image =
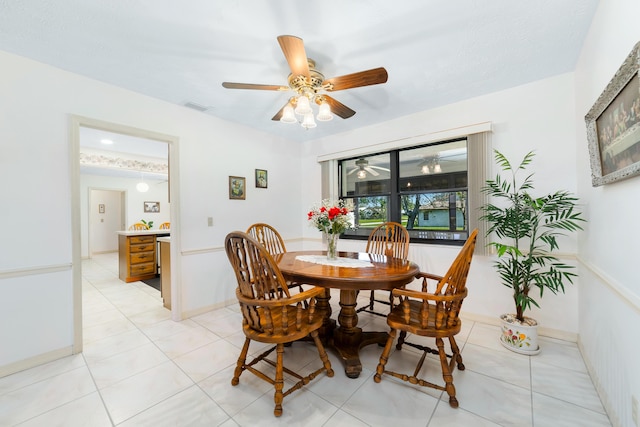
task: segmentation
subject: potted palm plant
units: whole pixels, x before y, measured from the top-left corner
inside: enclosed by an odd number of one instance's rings
[[[582,215],[576,208],[577,198],[568,192],[562,190],[539,197],[533,197],[530,192],[534,187],[531,174],[518,181],[518,173],[531,163],[534,156],[533,151],[526,154],[519,165],[512,165],[504,155],[495,149],[495,160],[502,172],[511,176],[503,177],[498,173],[495,179],[486,181],[482,191],[490,196],[492,202],[482,206],[483,219],[488,223],[487,235],[494,233],[499,240],[488,244],[495,249],[498,258],[495,264],[502,285],[512,289],[515,306],[515,313],[501,315],[502,326],[501,343],[511,350],[525,354],[537,354],[539,350],[537,339],[537,321],[525,316],[525,311],[533,306],[540,307],[534,298],[537,291],[542,298],[545,289],[555,294],[564,291],[565,283],[572,283],[576,274],[571,271],[574,267],[559,260],[552,252],[558,249],[557,237],[581,229]]]

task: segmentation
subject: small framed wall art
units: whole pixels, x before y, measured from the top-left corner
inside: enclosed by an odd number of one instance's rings
[[[156,213],[160,212],[159,202],[151,201],[145,201],[144,204],[144,212],[147,213]]]
[[[267,170],[257,169],[255,169],[255,187],[258,188],[267,188],[268,184],[268,174]]]
[[[232,199],[245,200],[246,188],[246,181],[245,177],[229,176],[229,198]]]

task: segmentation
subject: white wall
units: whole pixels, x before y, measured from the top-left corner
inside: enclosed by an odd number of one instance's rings
[[[81,240],[88,240],[89,244],[82,247],[82,259],[98,253],[115,252],[118,250],[118,236],[116,232],[122,230],[124,226],[123,216],[124,192],[117,190],[88,189],[89,199],[86,207],[88,220],[88,231],[87,235],[81,235]]]
[[[601,1],[583,48],[575,71],[576,113],[574,119],[577,143],[576,158],[580,172],[578,183],[579,195],[586,203],[589,222],[580,240],[579,255],[582,264],[579,321],[580,343],[585,357],[614,425],[631,426],[631,395],[640,399],[640,369],[637,360],[640,349],[640,333],[637,327],[640,322],[640,285],[637,262],[637,243],[640,238],[640,230],[637,226],[640,206],[640,176],[595,188],[591,186],[589,161],[584,117],[614,75],[633,47],[640,39],[640,27],[637,20],[640,15],[640,3],[635,0],[607,0]]]
[[[298,144],[267,135],[184,108],[92,80],[4,52],[0,52],[0,67],[3,77],[0,81],[0,143],[2,147],[0,164],[0,199],[3,203],[0,216],[5,226],[0,251],[0,286],[3,296],[0,324],[19,326],[0,329],[0,376],[37,362],[70,353],[73,342],[73,320],[72,274],[80,265],[72,265],[72,229],[81,225],[72,223],[71,201],[70,116],[76,115],[177,137],[179,156],[179,198],[180,236],[172,236],[172,245],[178,248],[177,277],[182,286],[180,310],[185,316],[234,298],[230,266],[222,248],[225,235],[233,229],[243,230],[257,220],[274,223],[286,238],[299,237],[300,225],[297,216],[301,186]],[[247,199],[242,201],[228,199],[228,175],[247,176]],[[269,189],[255,189],[253,178],[255,168],[269,170]],[[207,217],[214,217],[214,227],[207,227]]]
[[[574,114],[573,74],[566,74],[383,123],[379,125],[334,137],[305,143],[302,162],[305,171],[303,188],[313,190],[302,193],[302,210],[306,210],[320,199],[320,190],[316,183],[320,178],[320,168],[317,162],[317,156],[397,140],[399,145],[406,143],[404,139],[484,122],[492,122],[492,145],[513,160],[520,160],[529,150],[535,150],[536,156],[530,170],[535,172],[536,191],[542,194],[561,189],[576,193],[576,168],[575,159],[576,146],[575,127],[572,121]],[[476,256],[473,261],[469,281],[469,296],[465,299],[464,314],[496,320],[499,314],[514,311],[511,292],[501,285],[489,257]],[[543,309],[534,309],[527,313],[538,320],[542,328],[554,330],[554,335],[575,339],[578,329],[578,314],[577,310],[578,286],[569,286],[565,295],[546,296],[539,303]],[[460,248],[435,245],[411,244],[410,256],[426,271],[445,273]],[[576,237],[560,242],[561,253],[569,255],[570,263],[577,252]],[[341,249],[364,248],[364,242],[352,242],[342,239],[339,244]],[[305,225],[305,237],[319,238],[317,231]]]

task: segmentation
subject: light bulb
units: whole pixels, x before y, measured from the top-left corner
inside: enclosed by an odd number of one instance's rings
[[[440,173],[442,172],[441,167],[439,164],[440,163],[436,163],[434,167],[434,173]]]
[[[367,175],[366,176],[366,171],[363,169],[362,169],[357,172],[357,177],[360,179],[365,179]]]
[[[305,95],[302,95],[297,98],[296,108],[295,109],[295,113],[300,115],[304,115],[312,113],[312,111],[309,100]]]
[[[280,119],[281,122],[286,123],[293,123],[297,122],[296,118],[295,117],[293,108],[291,104],[287,104],[284,108],[283,113]]]
[[[303,121],[301,125],[305,128],[308,129],[315,128],[317,125],[314,120],[313,114],[310,112],[306,114],[305,113]]]
[[[333,115],[331,113],[330,107],[328,103],[324,101],[320,104],[319,108],[319,112],[317,116],[316,117],[318,121],[329,121],[333,119]]]
[[[424,174],[429,174],[430,172],[428,165],[427,166],[426,164],[421,167],[421,173]]]

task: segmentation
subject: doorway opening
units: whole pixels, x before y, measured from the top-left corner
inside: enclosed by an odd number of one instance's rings
[[[82,352],[82,282],[81,271],[82,259],[101,253],[119,251],[119,235],[135,222],[154,222],[156,230],[162,223],[171,223],[170,234],[176,244],[170,244],[170,266],[166,269],[173,277],[179,270],[179,221],[179,195],[177,191],[179,171],[177,137],[78,116],[71,116],[71,143],[72,202],[74,325],[74,353]],[[88,147],[102,142],[87,143],[84,137],[86,133],[111,133],[131,144],[122,143],[118,149],[100,146]],[[175,277],[170,282],[171,318],[178,321],[181,317],[179,284]],[[140,192],[139,182],[144,182],[148,188],[147,192]],[[164,156],[164,171],[157,169]],[[101,167],[112,163],[120,167]],[[147,210],[150,202],[156,209]],[[143,151],[147,148],[152,147],[151,151]]]

